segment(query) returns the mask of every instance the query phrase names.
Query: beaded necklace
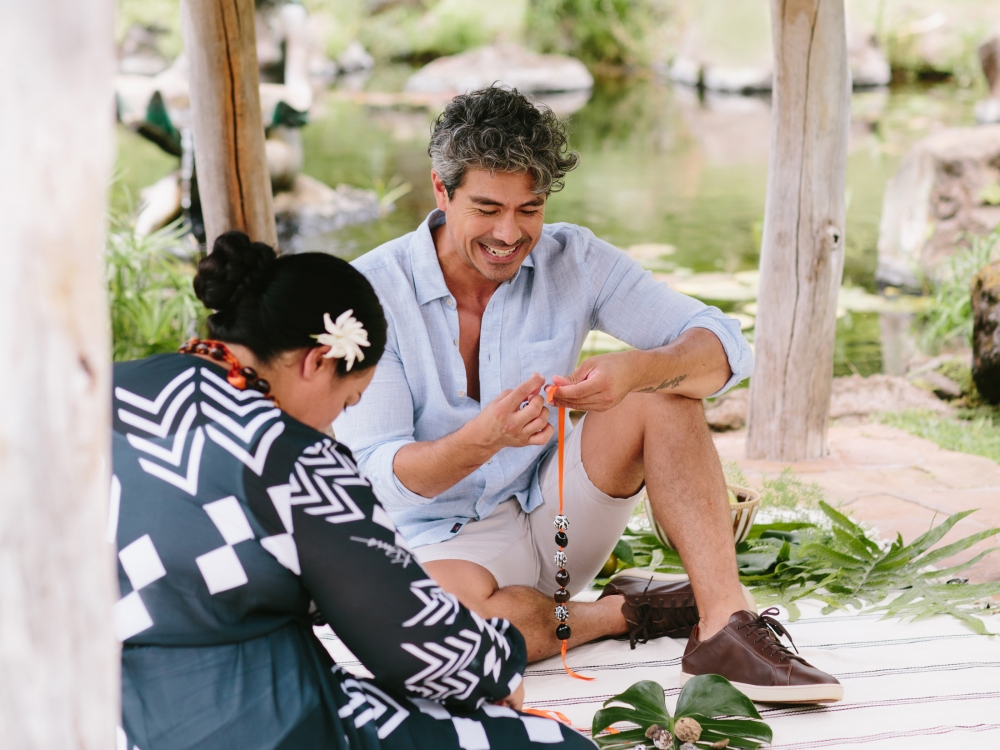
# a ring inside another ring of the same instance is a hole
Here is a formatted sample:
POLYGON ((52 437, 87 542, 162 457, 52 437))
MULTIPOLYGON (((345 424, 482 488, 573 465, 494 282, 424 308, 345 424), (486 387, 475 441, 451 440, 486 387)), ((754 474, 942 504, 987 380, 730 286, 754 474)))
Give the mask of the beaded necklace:
MULTIPOLYGON (((553 561, 559 568, 554 578, 559 588, 553 595, 555 605, 555 616, 558 622, 555 633, 557 638, 561 641, 561 655, 564 668, 569 675, 578 679, 590 681, 595 679, 578 674, 567 665, 566 660, 568 640, 571 636, 571 628, 566 622, 569 616, 568 602, 571 596, 565 586, 570 582, 570 576, 566 568, 567 556, 564 550, 568 545, 568 537, 566 533, 570 523, 564 512, 564 492, 565 430, 566 411, 565 407, 558 407, 557 456, 559 510, 553 521, 556 530, 555 541, 557 548, 553 561)), ((557 387, 553 385, 547 388, 546 397, 549 404, 553 403, 557 387)))
POLYGON ((196 337, 191 339, 179 347, 179 352, 185 354, 193 354, 207 356, 228 366, 227 383, 240 390, 256 390, 274 403, 276 407, 280 407, 277 401, 270 393, 270 385, 268 381, 259 377, 253 368, 242 366, 237 358, 224 343, 214 340, 201 340, 196 337))

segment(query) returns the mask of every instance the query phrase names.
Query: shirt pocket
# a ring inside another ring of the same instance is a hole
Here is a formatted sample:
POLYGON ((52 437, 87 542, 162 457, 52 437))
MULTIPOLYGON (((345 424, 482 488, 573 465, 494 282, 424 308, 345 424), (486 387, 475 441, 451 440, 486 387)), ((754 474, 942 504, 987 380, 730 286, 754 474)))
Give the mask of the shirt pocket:
POLYGON ((521 382, 525 381, 537 372, 544 377, 546 383, 551 383, 554 375, 566 376, 575 371, 579 350, 572 333, 568 331, 549 340, 528 342, 519 345, 516 354, 520 362, 521 382))

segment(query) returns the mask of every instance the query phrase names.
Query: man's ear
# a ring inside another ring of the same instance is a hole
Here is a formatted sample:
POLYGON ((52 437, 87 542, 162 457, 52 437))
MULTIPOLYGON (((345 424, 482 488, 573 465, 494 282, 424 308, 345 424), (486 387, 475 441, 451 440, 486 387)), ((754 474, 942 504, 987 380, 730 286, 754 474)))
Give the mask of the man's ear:
POLYGON ((442 211, 446 211, 449 204, 449 200, 446 187, 436 172, 432 169, 431 177, 437 208, 442 211))

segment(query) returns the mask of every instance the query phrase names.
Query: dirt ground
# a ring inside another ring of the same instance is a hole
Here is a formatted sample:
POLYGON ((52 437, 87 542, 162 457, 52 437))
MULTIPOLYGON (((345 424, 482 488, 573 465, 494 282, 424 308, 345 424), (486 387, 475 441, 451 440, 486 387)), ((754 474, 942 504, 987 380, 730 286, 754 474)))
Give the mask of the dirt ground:
MULTIPOLYGON (((940 544, 946 544, 983 529, 1000 527, 1000 465, 986 458, 946 450, 929 441, 892 427, 875 423, 833 425, 829 432, 829 454, 824 458, 787 464, 745 458, 745 430, 715 434, 715 442, 723 460, 735 460, 746 474, 751 485, 757 487, 762 476, 776 477, 788 464, 803 481, 816 482, 825 492, 827 500, 836 506, 841 505, 856 518, 870 523, 885 536, 894 537, 899 531, 907 543, 954 512, 975 508, 977 512, 959 522, 940 544)), ((986 557, 964 574, 973 582, 1000 581, 1000 555, 999 551, 986 557)), ((954 564, 987 548, 1000 545, 999 536, 976 546, 941 565, 954 564)))

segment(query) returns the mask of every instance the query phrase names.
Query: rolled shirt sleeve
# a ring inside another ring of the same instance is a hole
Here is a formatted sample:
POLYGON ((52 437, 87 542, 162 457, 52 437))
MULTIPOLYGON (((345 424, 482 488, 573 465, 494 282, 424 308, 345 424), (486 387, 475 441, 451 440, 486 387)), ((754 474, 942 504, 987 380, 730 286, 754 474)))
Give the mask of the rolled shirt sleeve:
POLYGON ((647 350, 666 345, 689 329, 704 328, 714 333, 723 345, 732 373, 725 385, 712 396, 720 395, 749 376, 753 369, 753 354, 748 342, 741 332, 739 322, 719 310, 672 289, 666 283, 655 280, 652 274, 617 248, 599 239, 589 230, 580 228, 586 235, 586 265, 595 298, 592 328, 608 333, 638 349, 647 350))

